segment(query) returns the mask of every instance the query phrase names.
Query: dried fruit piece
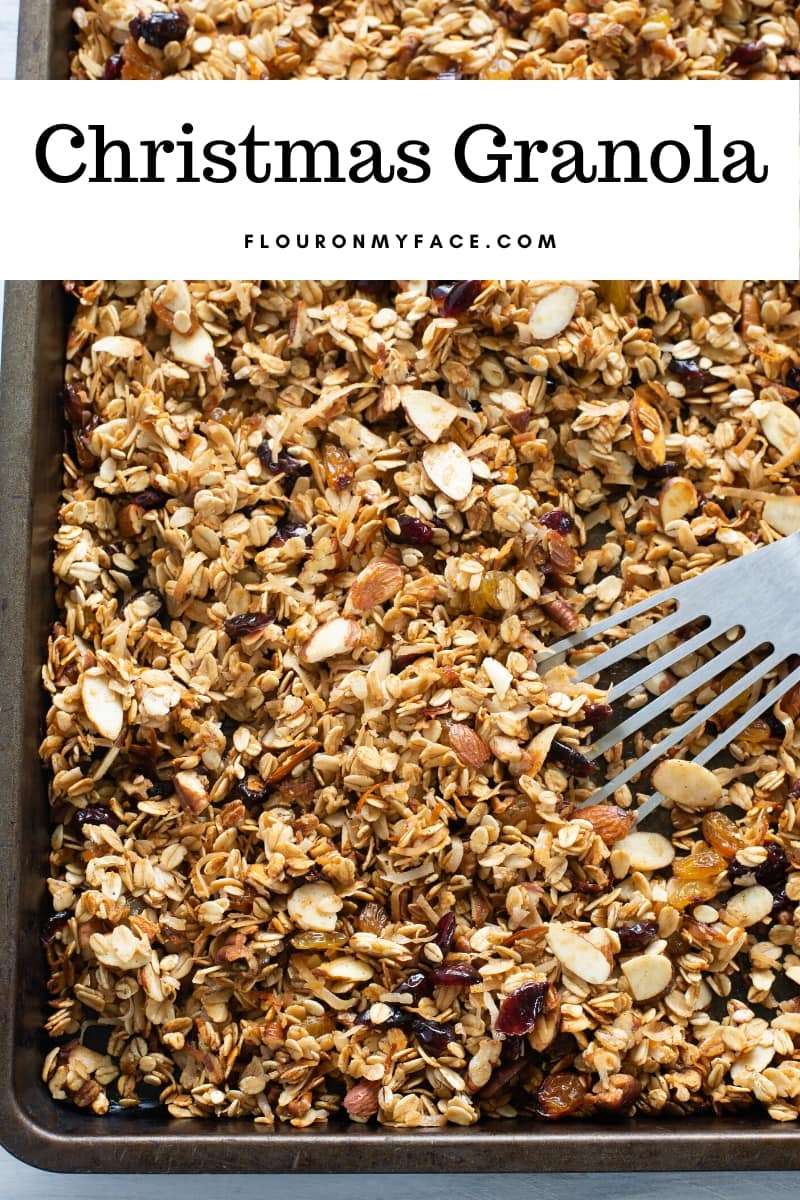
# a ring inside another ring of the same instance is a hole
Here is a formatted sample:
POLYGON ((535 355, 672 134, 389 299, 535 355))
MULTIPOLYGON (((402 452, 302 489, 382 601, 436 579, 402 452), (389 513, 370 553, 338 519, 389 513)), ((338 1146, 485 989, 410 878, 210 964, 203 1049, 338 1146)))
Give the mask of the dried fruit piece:
POLYGON ((311 475, 311 468, 308 463, 295 457, 287 451, 281 449, 274 459, 269 443, 269 439, 264 438, 258 447, 257 454, 265 470, 274 475, 282 474, 291 482, 302 476, 307 477, 311 475))
POLYGON ((567 512, 562 509, 554 509, 538 518, 539 523, 543 525, 550 530, 554 530, 562 534, 566 534, 570 532, 574 529, 574 520, 567 512))
POLYGON ((452 911, 448 911, 441 916, 437 924, 433 942, 441 952, 444 957, 450 952, 455 934, 456 926, 456 920, 455 915, 452 911))
POLYGON ((428 446, 422 456, 422 464, 427 475, 436 488, 449 498, 457 502, 464 500, 470 493, 473 482, 473 473, 469 459, 462 449, 455 443, 428 446))
POLYGON ((319 881, 303 885, 290 894, 287 904, 289 918, 301 929, 322 932, 329 932, 335 929, 337 915, 344 903, 330 884, 324 881, 319 881))
POLYGON ((361 910, 354 923, 357 931, 373 933, 379 936, 388 919, 388 915, 383 907, 374 902, 367 902, 361 910))
POLYGON ((343 1099, 342 1104, 352 1119, 365 1120, 374 1115, 378 1110, 378 1097, 382 1085, 380 1081, 362 1080, 348 1090, 343 1099))
POLYGON ((530 324, 532 336, 537 340, 547 340, 562 332, 569 324, 574 315, 578 300, 578 291, 573 285, 564 284, 549 293, 537 302, 531 313, 530 324))
POLYGON ((455 1031, 451 1025, 419 1017, 413 1017, 409 1022, 410 1029, 422 1045, 437 1057, 446 1053, 450 1042, 455 1041, 455 1031))
POLYGON ((720 783, 711 771, 696 762, 677 759, 667 759, 658 765, 651 774, 654 787, 669 799, 683 807, 691 809, 700 809, 713 807, 723 795, 720 783))
POLYGON ((348 603, 350 608, 358 612, 367 612, 394 596, 400 591, 404 580, 404 570, 402 566, 388 559, 376 559, 363 568, 350 588, 348 595, 348 603))
POLYGON ((744 849, 748 844, 747 838, 737 824, 724 814, 720 812, 715 811, 706 814, 703 818, 702 825, 703 836, 706 842, 716 850, 726 859, 733 859, 739 849, 744 849))
MULTIPOLYGON (((465 280, 447 284, 438 285, 432 289, 431 295, 443 317, 460 317, 467 312, 483 288, 484 280, 465 280)), ((460 69, 452 67, 450 72, 443 72, 438 75, 438 79, 451 78, 461 78, 460 69), (454 74, 453 70, 458 70, 458 74, 454 74)))
POLYGON ((287 516, 279 521, 276 525, 274 534, 269 543, 270 547, 284 545, 292 538, 302 538, 307 546, 312 546, 312 536, 308 527, 297 519, 287 516))
POLYGON ((700 844, 695 846, 690 854, 676 860, 673 864, 673 873, 676 878, 691 880, 705 880, 712 879, 726 869, 727 864, 725 859, 713 848, 700 844))
POLYGON ((699 395, 707 386, 719 382, 710 372, 701 367, 695 359, 677 359, 673 358, 668 367, 669 373, 677 377, 682 383, 687 396, 699 395))
POLYGON ((146 52, 141 49, 136 38, 130 36, 123 45, 121 52, 122 65, 121 76, 123 80, 157 80, 162 78, 162 73, 156 61, 146 52))
POLYGON ((637 389, 630 406, 629 413, 637 461, 646 470, 653 470, 664 464, 666 456, 666 444, 664 426, 659 412, 646 397, 644 389, 637 389))
POLYGON ((332 443, 327 443, 324 448, 323 456, 327 483, 334 491, 346 491, 352 484, 356 466, 342 447, 332 443))
POLYGON ((621 970, 627 980, 634 999, 638 1001, 650 1000, 662 994, 668 987, 672 979, 673 972, 672 963, 664 954, 644 954, 622 961, 621 970))
POLYGON ((583 717, 586 722, 594 727, 605 724, 613 717, 613 708, 609 703, 586 703, 583 712, 583 717))
POLYGON ((357 622, 349 618, 339 617, 319 626, 301 648, 299 654, 300 660, 305 664, 317 663, 342 654, 349 654, 356 646, 360 639, 360 628, 357 622))
POLYGON ((518 592, 514 578, 510 573, 495 571, 486 571, 482 577, 479 587, 469 589, 466 598, 469 609, 477 615, 483 615, 487 613, 504 614, 513 610, 518 598, 518 592))
POLYGON ((675 857, 675 851, 670 841, 659 833, 645 831, 634 831, 616 843, 616 851, 624 853, 632 870, 652 871, 661 869, 669 865, 675 857))
POLYGON ((671 906, 680 910, 696 905, 715 898, 717 891, 716 886, 707 880, 684 880, 679 882, 672 880, 668 889, 668 899, 671 906))
POLYGON ((429 442, 435 443, 460 414, 459 408, 434 392, 404 386, 400 391, 400 400, 408 419, 429 442))
POLYGON ((766 523, 779 533, 787 536, 800 530, 800 495, 781 495, 772 497, 765 501, 763 508, 763 517, 766 523))
POLYGON ((652 920, 644 920, 625 926, 617 927, 616 932, 620 941, 621 950, 626 953, 631 951, 644 949, 657 935, 658 927, 657 922, 652 920))
POLYGON ((75 813, 74 822, 79 831, 83 831, 85 826, 107 825, 115 829, 121 822, 109 807, 102 805, 90 805, 75 813))
POLYGON ((601 296, 621 314, 627 311, 630 305, 631 295, 630 280, 607 280, 598 282, 598 290, 601 296))
POLYGON ((548 758, 563 767, 570 775, 580 777, 590 777, 597 769, 596 765, 574 748, 559 741, 553 739, 549 752, 548 758))
POLYGON ((99 734, 113 742, 120 735, 123 723, 123 705, 120 695, 111 688, 109 679, 96 667, 85 673, 81 681, 81 696, 86 716, 99 734))
POLYGON ((436 987, 471 987, 481 982, 481 974, 467 962, 458 962, 447 965, 443 965, 434 969, 429 973, 428 977, 436 987))
POLYGON ((224 623, 224 628, 229 637, 235 641, 260 631, 270 624, 271 620, 269 614, 261 612, 239 614, 226 619, 224 623))
POLYGON ((611 973, 611 962, 602 951, 569 925, 551 921, 548 927, 547 940, 551 950, 565 968, 586 982, 597 985, 605 983, 611 973))
POLYGON ((173 782, 175 792, 184 810, 192 815, 197 816, 207 808, 210 803, 207 786, 207 781, 195 771, 187 771, 176 772, 173 782))
POLYGON ((727 919, 738 925, 748 927, 765 919, 770 915, 772 911, 774 898, 772 893, 765 885, 757 884, 734 893, 725 906, 725 915, 727 919))
POLYGON ((116 53, 111 55, 107 58, 104 66, 103 77, 104 80, 116 80, 122 78, 122 58, 120 54, 116 53))
POLYGON ((458 722, 452 724, 448 731, 448 740, 451 747, 464 765, 477 770, 490 758, 490 752, 486 744, 480 736, 466 724, 458 722))
POLYGON ((757 411, 763 432, 767 439, 782 455, 788 454, 797 448, 800 438, 800 415, 786 405, 778 401, 759 403, 757 411))
POLYGON ((432 539, 433 533, 432 527, 420 519, 406 515, 402 515, 397 518, 390 518, 385 525, 385 536, 390 542, 419 547, 429 544, 432 539))
POLYGON ((328 932, 322 932, 308 931, 292 936, 291 943, 294 948, 300 950, 310 950, 325 951, 338 949, 347 944, 348 938, 346 934, 340 931, 335 930, 328 932))
POLYGON ((612 804, 602 803, 581 808, 576 814, 579 819, 589 821, 595 831, 607 845, 612 845, 628 834, 635 820, 635 814, 612 804))
POLYGON ((498 1016, 495 1023, 495 1032, 512 1036, 524 1036, 532 1030, 537 1019, 544 1010, 549 984, 545 981, 534 981, 523 985, 501 1000, 498 1016))
POLYGON ((134 38, 142 38, 148 45, 163 49, 170 41, 181 42, 185 37, 189 27, 188 18, 179 8, 168 12, 154 12, 147 16, 139 15, 129 22, 129 29, 134 38))
POLYGON ((767 51, 767 47, 763 42, 742 42, 734 46, 725 59, 725 66, 733 65, 748 69, 760 63, 767 51))
POLYGON ((536 1104, 539 1115, 551 1121, 575 1115, 582 1107, 586 1098, 587 1088, 581 1077, 573 1073, 561 1072, 549 1076, 544 1079, 537 1094, 536 1104))
POLYGON ((675 476, 665 482, 659 493, 659 509, 662 523, 665 527, 673 521, 681 519, 696 509, 698 504, 698 497, 695 487, 689 479, 681 476, 675 476))

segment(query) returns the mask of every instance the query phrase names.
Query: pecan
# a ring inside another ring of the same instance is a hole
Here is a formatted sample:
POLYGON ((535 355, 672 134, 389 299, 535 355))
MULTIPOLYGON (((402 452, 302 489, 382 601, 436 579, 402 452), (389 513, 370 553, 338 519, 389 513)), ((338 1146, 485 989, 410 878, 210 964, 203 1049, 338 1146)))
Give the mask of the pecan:
POLYGON ((641 1083, 634 1077, 628 1074, 616 1074, 611 1076, 605 1089, 592 1095, 591 1100, 595 1107, 607 1111, 620 1111, 629 1108, 640 1096, 642 1089, 641 1083))
POLYGON ((563 597, 556 593, 549 593, 542 596, 539 602, 541 607, 554 622, 567 632, 573 632, 577 629, 579 622, 578 614, 569 602, 563 597))

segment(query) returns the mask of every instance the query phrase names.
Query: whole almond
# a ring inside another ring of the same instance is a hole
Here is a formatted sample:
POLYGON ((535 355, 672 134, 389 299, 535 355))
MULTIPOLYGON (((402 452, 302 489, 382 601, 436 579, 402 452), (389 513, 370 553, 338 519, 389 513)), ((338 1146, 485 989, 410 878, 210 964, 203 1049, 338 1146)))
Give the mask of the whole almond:
POLYGON ((611 845, 627 835, 632 827, 635 819, 635 814, 612 804, 604 803, 585 807, 576 812, 576 817, 589 822, 595 831, 607 845, 611 845))
POLYGON ((489 749, 483 740, 474 730, 464 723, 455 723, 450 726, 448 736, 449 744, 464 765, 478 770, 491 756, 489 749))
POLYGON ((399 564, 387 559, 376 559, 369 563, 359 574, 349 590, 348 599, 349 608, 357 612, 367 612, 394 596, 402 586, 404 578, 404 570, 399 564))
POLYGON ((378 1111, 378 1096, 382 1085, 380 1081, 361 1080, 347 1091, 343 1101, 343 1105, 351 1117, 357 1119, 367 1119, 378 1111))

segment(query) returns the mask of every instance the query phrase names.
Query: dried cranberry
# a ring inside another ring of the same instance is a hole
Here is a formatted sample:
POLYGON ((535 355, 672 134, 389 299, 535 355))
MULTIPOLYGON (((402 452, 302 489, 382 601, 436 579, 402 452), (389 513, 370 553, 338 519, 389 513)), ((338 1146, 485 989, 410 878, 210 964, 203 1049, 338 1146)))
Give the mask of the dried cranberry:
POLYGON ((155 487, 148 487, 140 491, 126 494, 126 498, 127 502, 135 505, 147 511, 159 510, 164 508, 166 504, 172 497, 160 489, 155 487))
POLYGON ((272 547, 284 545, 290 538, 299 537, 303 538, 307 546, 312 545, 312 537, 308 527, 301 522, 290 517, 286 517, 277 523, 275 532, 269 544, 272 547))
POLYGON ((662 284, 659 290, 659 296, 667 311, 673 308, 676 302, 680 299, 682 294, 680 288, 674 288, 666 284, 662 284))
POLYGON ((262 783, 261 787, 252 787, 246 778, 238 782, 236 786, 236 792, 246 806, 251 806, 263 803, 268 793, 267 789, 262 783))
POLYGON ((644 472, 651 481, 658 482, 678 475, 678 465, 674 462, 666 462, 659 466, 649 469, 644 472))
POLYGON ((572 747, 558 741, 553 741, 547 758, 564 767, 568 774, 580 777, 588 777, 596 771, 596 766, 583 755, 572 747))
POLYGON ((789 864, 783 847, 778 842, 771 842, 766 846, 767 854, 766 860, 755 868, 753 872, 756 882, 774 892, 781 890, 785 884, 789 864))
POLYGON ((120 54, 112 54, 106 59, 103 76, 104 80, 115 80, 121 78, 122 66, 122 58, 120 54))
POLYGON ((225 631, 232 640, 238 640, 253 633, 263 630, 272 621, 268 613, 256 612, 236 615, 225 620, 224 625, 225 631))
POLYGON ((67 926, 69 919, 69 914, 65 912, 50 915, 40 935, 42 943, 46 946, 52 945, 58 933, 67 926))
POLYGON ((375 296, 380 295, 388 290, 390 285, 390 281, 384 280, 356 280, 354 284, 355 289, 364 293, 375 296))
POLYGON ((594 727, 608 722, 613 716, 613 709, 611 705, 604 703, 588 703, 584 709, 584 720, 594 727))
POLYGON ((644 949, 656 936, 658 927, 656 922, 651 920, 644 920, 626 926, 618 927, 616 931, 620 941, 622 951, 627 952, 644 949))
POLYGON ((288 481, 293 481, 301 476, 306 477, 311 475, 311 468, 308 463, 295 457, 282 449, 275 460, 273 458, 268 439, 264 438, 257 451, 258 456, 265 470, 269 473, 275 475, 284 475, 288 481))
POLYGON ((389 522, 385 527, 385 535, 388 541, 398 544, 420 547, 430 543, 433 533, 432 527, 420 519, 406 515, 402 515, 391 520, 399 527, 396 533, 389 522))
POLYGON ((148 796, 151 798, 163 798, 171 795, 174 791, 174 782, 170 779, 165 779, 156 778, 151 784, 148 790, 148 796))
POLYGON ((531 8, 529 4, 524 9, 518 8, 508 0, 490 0, 490 6, 496 13, 501 23, 510 31, 516 33, 521 33, 531 21, 531 8))
POLYGON ((519 987, 502 1001, 495 1025, 496 1032, 519 1037, 524 1036, 532 1030, 536 1020, 543 1011, 548 988, 547 982, 532 982, 519 987))
POLYGON ((467 280, 440 284, 433 288, 431 294, 441 315, 445 317, 459 317, 468 311, 483 288, 483 280, 467 280))
POLYGON ((800 366, 793 365, 787 371, 785 379, 786 386, 800 393, 800 366))
POLYGON ((526 1056, 529 1048, 529 1044, 525 1036, 519 1035, 506 1035, 503 1041, 500 1056, 500 1061, 503 1065, 516 1062, 526 1056))
POLYGON ((705 387, 717 382, 716 378, 708 371, 700 367, 699 363, 694 359, 688 359, 680 360, 673 357, 668 368, 669 373, 677 377, 683 385, 687 395, 691 396, 700 394, 705 387))
MULTIPOLYGON (((411 1018, 409 1013, 401 1007, 393 1005, 382 1005, 390 1011, 388 1017, 375 1027, 380 1029, 401 1027, 409 1024, 411 1018)), ((370 1015, 372 1006, 370 1006, 358 1015, 355 1021, 355 1025, 373 1025, 370 1015)))
POLYGON ((574 528, 574 520, 567 512, 562 509, 554 509, 538 518, 539 523, 551 530, 564 534, 571 532, 574 528))
POLYGON ((434 980, 430 974, 420 971, 415 971, 394 990, 400 993, 410 994, 412 998, 411 1003, 416 1005, 422 997, 430 997, 434 989, 434 980))
POLYGON ((444 986, 467 987, 475 985, 481 981, 481 975, 467 962, 458 962, 448 965, 443 965, 431 971, 429 977, 436 986, 444 986))
POLYGON ((725 65, 735 65, 740 67, 749 68, 760 62, 766 52, 767 48, 762 42, 745 42, 737 45, 726 58, 725 65))
POLYGON ((94 826, 104 824, 115 828, 120 824, 119 820, 109 807, 101 805, 91 805, 76 812, 74 819, 75 824, 81 832, 86 824, 94 826))
POLYGON ((432 942, 441 950, 443 957, 449 953, 452 946, 456 925, 455 913, 447 912, 438 921, 435 934, 432 942))
POLYGON ((163 48, 170 42, 175 41, 179 42, 183 40, 189 28, 189 21, 185 14, 179 10, 169 12, 155 12, 148 16, 139 15, 130 21, 129 28, 133 37, 137 39, 142 38, 147 44, 157 48, 163 48))
POLYGON ((451 1025, 414 1016, 409 1023, 410 1028, 420 1043, 438 1057, 446 1052, 449 1044, 455 1037, 454 1030, 451 1025))

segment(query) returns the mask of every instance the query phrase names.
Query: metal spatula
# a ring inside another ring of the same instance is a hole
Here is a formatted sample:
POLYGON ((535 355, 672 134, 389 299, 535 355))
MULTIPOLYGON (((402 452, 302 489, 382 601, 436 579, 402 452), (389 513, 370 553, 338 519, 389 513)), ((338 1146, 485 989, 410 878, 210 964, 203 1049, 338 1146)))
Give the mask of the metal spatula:
MULTIPOLYGON (((539 656, 538 669, 544 672, 564 661, 572 651, 669 601, 677 605, 672 612, 579 665, 576 677, 581 681, 603 672, 669 634, 704 618, 708 623, 703 629, 653 661, 646 663, 612 689, 613 702, 645 684, 649 679, 726 634, 732 639, 731 644, 598 738, 584 754, 592 761, 754 652, 763 655, 758 663, 593 794, 586 804, 598 804, 685 739, 691 732, 800 651, 800 532, 763 548, 713 568, 597 622, 561 640, 539 656)), ((693 759, 703 765, 711 760, 800 680, 800 666, 795 667, 747 709, 693 759)), ((656 793, 636 810, 639 822, 659 805, 664 797, 656 793)))

